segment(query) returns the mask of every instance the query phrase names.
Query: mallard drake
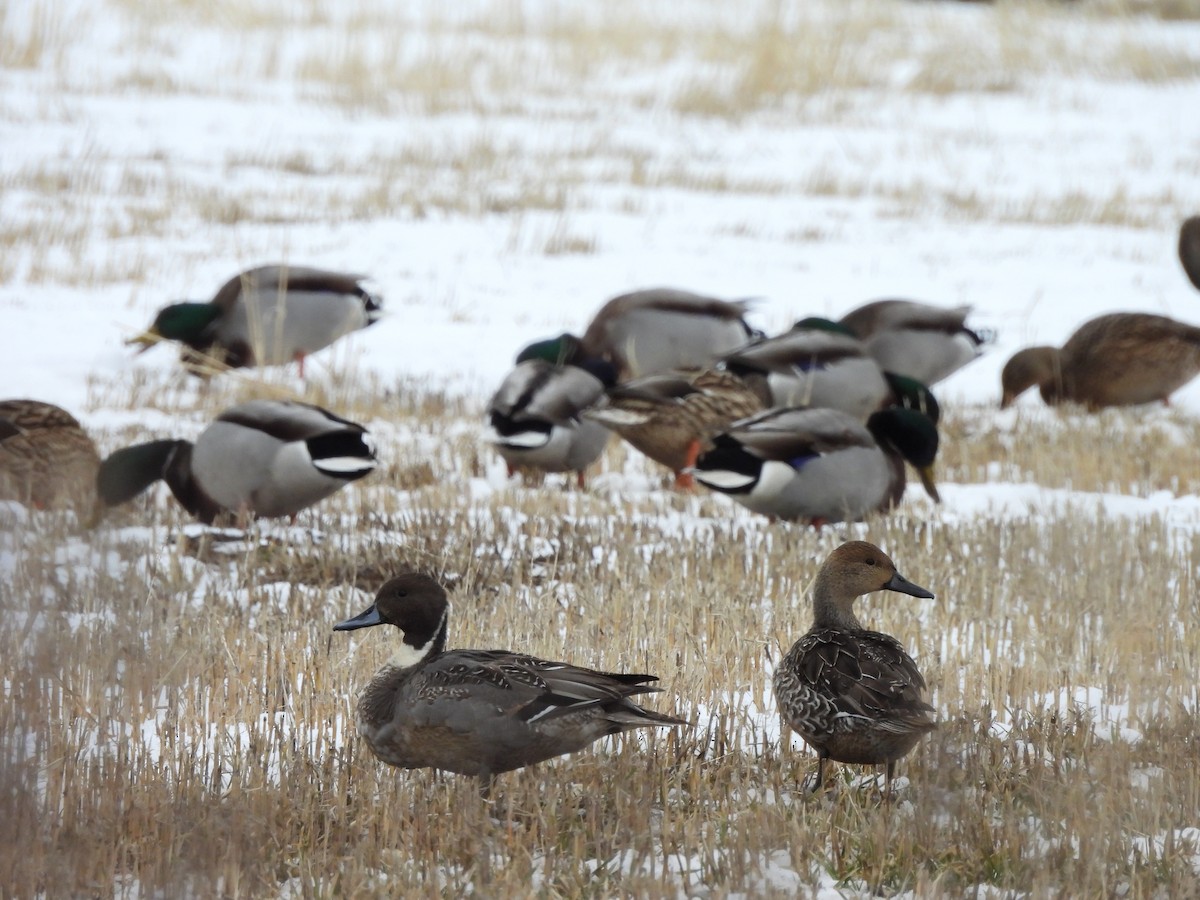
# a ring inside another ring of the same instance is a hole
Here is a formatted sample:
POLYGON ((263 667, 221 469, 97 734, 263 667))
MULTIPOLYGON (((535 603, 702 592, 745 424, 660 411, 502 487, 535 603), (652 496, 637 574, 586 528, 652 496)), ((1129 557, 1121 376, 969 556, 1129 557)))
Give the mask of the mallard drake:
POLYGON ((602 397, 606 386, 613 383, 616 373, 608 363, 597 360, 588 368, 572 365, 559 365, 538 359, 519 362, 488 402, 489 431, 488 439, 505 461, 510 475, 519 470, 538 470, 546 472, 576 471, 579 484, 583 484, 584 470, 598 459, 607 443, 610 432, 600 424, 581 417, 581 413, 602 397))
POLYGON ((583 749, 601 737, 640 727, 683 725, 685 721, 640 707, 628 698, 661 690, 647 683, 658 679, 646 674, 608 673, 503 650, 446 650, 449 610, 446 592, 435 579, 416 572, 395 577, 381 587, 374 601, 363 613, 334 625, 340 632, 389 623, 400 630, 402 640, 396 652, 363 690, 357 706, 358 731, 382 762, 405 769, 432 768, 480 777, 487 787, 495 775, 583 749))
POLYGON ((863 765, 886 765, 886 792, 889 797, 896 761, 909 753, 923 735, 935 728, 934 709, 924 700, 925 681, 913 660, 894 637, 865 629, 853 613, 853 603, 859 596, 885 589, 933 600, 934 594, 900 576, 893 561, 875 545, 862 541, 851 541, 836 548, 820 568, 813 589, 813 627, 789 649, 773 675, 773 688, 783 722, 819 753, 814 791, 821 788, 826 760, 863 765))
POLYGON ((971 310, 970 306, 947 308, 906 300, 888 299, 868 303, 843 316, 840 322, 862 341, 883 370, 907 376, 931 387, 981 355, 981 347, 989 338, 965 326, 965 319, 971 310))
POLYGON ((118 450, 101 462, 96 483, 101 502, 108 508, 130 500, 161 478, 182 506, 207 525, 223 512, 264 517, 293 516, 375 469, 375 450, 365 429, 320 407, 293 401, 255 400, 227 409, 201 433, 194 444, 185 440, 159 440, 118 450))
POLYGON ((759 411, 763 405, 757 394, 732 372, 707 369, 645 376, 611 387, 603 400, 583 413, 586 419, 599 423, 615 432, 640 452, 673 470, 677 487, 692 487, 692 477, 686 470, 694 464, 701 449, 709 446, 710 438, 736 421, 759 411))
POLYGON ((1047 405, 1073 401, 1093 410, 1105 407, 1134 405, 1159 401, 1167 405, 1170 394, 1200 373, 1200 328, 1162 316, 1144 313, 1113 313, 1084 322, 1060 349, 1045 345, 1025 348, 1012 355, 1002 370, 1002 409, 1010 405, 1022 392, 1036 385, 1047 405))
POLYGON ((882 370, 865 345, 842 324, 816 317, 799 320, 788 332, 772 337, 755 340, 723 357, 719 366, 738 375, 760 395, 764 406, 826 408, 840 409, 864 422, 873 412, 888 406, 899 405, 936 410, 937 404, 928 388, 913 379, 882 370))
POLYGON ((301 376, 305 357, 332 344, 340 337, 373 324, 381 314, 381 299, 364 289, 362 276, 300 266, 270 265, 244 271, 225 283, 210 302, 179 302, 162 308, 149 329, 127 342, 148 348, 165 339, 179 342, 194 353, 213 358, 230 368, 283 364, 298 360, 301 376))
POLYGON ((0 499, 13 500, 39 508, 77 505, 84 498, 91 499, 99 458, 95 445, 79 422, 65 410, 52 404, 28 399, 0 400, 0 499))
POLYGON ((1180 229, 1178 253, 1183 269, 1194 286, 1200 290, 1200 215, 1189 217, 1184 221, 1180 229))
POLYGON ((748 305, 746 301, 727 301, 669 288, 657 288, 636 291, 613 298, 598 311, 581 338, 570 334, 529 345, 517 359, 541 358, 553 362, 570 363, 579 358, 602 358, 615 365, 620 381, 675 369, 705 368, 711 366, 719 356, 743 344, 756 334, 744 320, 748 305))
POLYGON ((774 409, 736 423, 713 439, 713 449, 699 456, 693 471, 699 483, 725 494, 755 512, 781 519, 806 521, 817 526, 827 523, 859 520, 871 512, 888 510, 899 504, 906 484, 904 460, 916 467, 927 492, 936 503, 940 499, 931 473, 938 446, 937 427, 927 416, 913 409, 893 407, 872 414, 865 425, 838 409, 774 409))

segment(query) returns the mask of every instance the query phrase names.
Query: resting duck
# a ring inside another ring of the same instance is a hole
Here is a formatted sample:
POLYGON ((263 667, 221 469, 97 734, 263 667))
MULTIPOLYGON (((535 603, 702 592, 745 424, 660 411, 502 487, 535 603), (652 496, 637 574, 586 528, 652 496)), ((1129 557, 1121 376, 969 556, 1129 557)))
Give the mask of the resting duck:
POLYGON ((62 408, 45 402, 25 399, 0 400, 0 499, 17 501, 38 508, 78 505, 83 498, 91 499, 99 458, 95 445, 79 422, 62 408))
POLYGON ((940 499, 931 472, 939 444, 937 427, 929 417, 915 410, 893 407, 872 414, 865 426, 847 413, 830 409, 774 409, 734 424, 713 439, 713 449, 699 456, 694 469, 695 479, 752 510, 774 518, 805 521, 817 527, 826 523, 859 520, 872 512, 889 510, 900 503, 906 485, 904 460, 916 467, 927 493, 937 503, 940 499))
POLYGON ((877 547, 864 541, 851 541, 834 550, 819 570, 813 589, 814 622, 809 631, 793 645, 774 672, 773 687, 783 722, 819 753, 814 792, 822 787, 825 760, 862 765, 886 765, 886 794, 889 798, 896 761, 910 752, 923 735, 935 728, 934 709, 924 699, 926 684, 913 659, 894 637, 865 629, 853 613, 853 603, 859 596, 885 589, 933 600, 934 594, 902 578, 892 560, 877 547))
POLYGON ((576 472, 578 485, 583 487, 585 470, 599 458, 609 440, 609 431, 602 425, 582 417, 583 411, 599 400, 615 379, 615 372, 610 364, 598 359, 587 366, 560 365, 540 359, 530 359, 517 364, 488 402, 489 432, 487 438, 506 462, 510 476, 518 471, 576 472))
POLYGON ((109 507, 129 501, 159 479, 165 480, 175 498, 189 512, 208 525, 221 513, 270 517, 291 517, 372 471, 376 465, 375 450, 365 429, 316 406, 292 401, 256 400, 228 408, 200 434, 194 445, 187 440, 159 440, 118 450, 100 464, 96 482, 101 502, 109 507))
POLYGON ((184 357, 190 361, 197 354, 213 358, 219 363, 232 368, 284 364, 297 360, 302 377, 305 357, 328 346, 345 335, 373 324, 381 314, 381 300, 362 287, 363 276, 299 266, 270 265, 247 270, 228 280, 210 302, 180 302, 162 308, 148 330, 127 343, 144 345, 143 351, 164 339, 180 342, 193 353, 184 357))
POLYGON ((839 409, 864 422, 873 412, 891 405, 934 408, 937 403, 926 387, 913 379, 883 370, 870 354, 866 345, 841 324, 817 317, 807 317, 783 334, 750 342, 722 358, 721 367, 738 375, 760 395, 764 406, 826 408, 839 409))
POLYGON ((602 358, 616 366, 619 381, 675 369, 703 368, 711 366, 717 358, 743 344, 756 334, 745 321, 747 301, 726 301, 675 289, 658 288, 638 291, 612 298, 598 311, 582 337, 566 334, 554 339, 535 343, 522 352, 518 359, 541 358, 554 362, 569 363, 579 358, 602 358))
POLYGON ((1113 313, 1090 320, 1078 328, 1060 349, 1049 346, 1023 348, 1011 357, 1002 370, 1002 409, 1010 405, 1022 392, 1036 385, 1047 405, 1073 401, 1093 410, 1105 407, 1134 405, 1159 401, 1168 405, 1170 394, 1200 373, 1200 328, 1162 316, 1144 313, 1113 313))
POLYGON ((1180 230, 1178 251, 1180 260, 1185 272, 1195 288, 1200 289, 1200 215, 1190 217, 1183 222, 1180 230))
POLYGON ((966 327, 965 322, 971 306, 947 308, 906 300, 888 299, 868 303, 843 316, 840 322, 862 341, 883 370, 907 376, 931 387, 981 355, 981 346, 990 338, 966 327))
POLYGON ((358 731, 383 763, 406 769, 433 768, 481 778, 486 792, 495 775, 583 749, 601 737, 640 727, 683 725, 685 721, 639 707, 630 697, 658 691, 652 675, 608 673, 503 650, 446 650, 449 608, 445 590, 427 574, 407 573, 387 581, 367 610, 334 626, 339 632, 389 623, 399 629, 401 641, 396 652, 363 690, 357 706, 358 731))
POLYGON ((693 477, 686 470, 693 466, 702 448, 710 446, 710 438, 736 421, 761 410, 763 405, 757 394, 732 372, 708 369, 644 376, 610 388, 602 402, 582 413, 585 418, 612 430, 642 453, 673 471, 677 488, 693 487, 693 477))

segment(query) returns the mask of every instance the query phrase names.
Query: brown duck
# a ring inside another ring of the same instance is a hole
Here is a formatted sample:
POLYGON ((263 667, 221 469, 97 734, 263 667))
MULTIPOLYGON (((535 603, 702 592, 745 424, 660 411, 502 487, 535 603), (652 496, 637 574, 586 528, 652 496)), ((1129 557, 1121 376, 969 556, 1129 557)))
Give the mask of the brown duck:
POLYGON ((609 390, 601 403, 583 412, 584 418, 601 424, 615 432, 639 451, 674 471, 676 487, 687 488, 694 486, 691 474, 685 471, 694 465, 701 451, 711 446, 711 438, 736 421, 760 411, 763 406, 760 396, 738 376, 730 372, 710 369, 646 376, 619 385, 609 390))
POLYGON ((836 548, 819 570, 813 590, 814 623, 810 631, 794 644, 774 672, 774 692, 784 722, 818 752, 819 761, 813 791, 822 787, 825 760, 864 765, 885 765, 888 795, 896 761, 906 755, 925 734, 936 727, 932 707, 924 700, 925 682, 912 658, 894 637, 864 629, 851 608, 860 595, 885 589, 933 599, 933 594, 901 577, 891 559, 877 547, 864 541, 851 541, 836 548))
POLYGON ((1134 405, 1158 401, 1167 404, 1172 393, 1200 373, 1200 328, 1162 316, 1144 313, 1116 313, 1098 317, 1081 325, 1060 349, 1046 345, 1020 349, 1006 364, 1001 374, 1002 390, 1001 408, 1005 408, 1030 387, 1037 386, 1046 404, 1075 402, 1094 410, 1105 407, 1134 405))
POLYGON ((90 514, 95 496, 94 483, 100 460, 94 443, 77 420, 58 406, 35 400, 15 399, 0 401, 0 499, 13 500, 39 508, 67 505, 78 507, 81 502, 88 508, 82 511, 90 514))
POLYGON ((661 690, 647 683, 658 679, 646 674, 607 673, 503 650, 446 650, 449 607, 445 591, 431 576, 410 572, 387 581, 364 613, 335 625, 335 630, 350 630, 387 623, 398 627, 402 640, 398 650, 362 691, 357 710, 359 731, 380 761, 402 768, 432 768, 481 777, 486 789, 496 774, 583 749, 601 737, 640 727, 687 724, 681 720, 639 707, 628 698, 661 690))

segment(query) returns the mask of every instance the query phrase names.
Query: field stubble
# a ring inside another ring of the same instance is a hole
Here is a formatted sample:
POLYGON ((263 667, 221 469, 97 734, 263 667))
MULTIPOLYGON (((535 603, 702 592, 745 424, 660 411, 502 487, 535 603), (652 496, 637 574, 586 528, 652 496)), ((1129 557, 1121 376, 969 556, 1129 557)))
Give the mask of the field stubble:
MULTIPOLYGON (((786 894, 835 883, 849 890, 957 895, 971 888, 1172 897, 1195 887, 1192 832, 1178 829, 1200 810, 1194 644, 1200 540, 1155 518, 1121 521, 1067 509, 953 521, 913 501, 892 518, 819 531, 754 519, 713 498, 619 489, 640 464, 611 449, 592 490, 495 486, 495 460, 479 448, 471 406, 404 383, 344 411, 372 423, 388 463, 383 473, 307 512, 296 526, 263 526, 258 540, 224 543, 195 529, 161 496, 117 513, 95 534, 79 534, 69 516, 10 512, 3 545, 13 564, 0 633, 7 678, 0 706, 0 756, 11 813, 0 820, 0 874, 18 897, 131 891, 255 896, 394 895, 408 891, 542 896, 786 894), (504 777, 493 803, 482 803, 471 780, 381 766, 352 732, 355 693, 391 650, 383 634, 348 639, 329 630, 395 572, 412 567, 437 573, 453 589, 452 645, 509 647, 601 667, 656 672, 665 691, 647 702, 692 721, 694 727, 638 736, 504 777), (809 623, 806 589, 822 557, 843 539, 861 535, 886 547, 909 577, 937 593, 935 602, 880 594, 861 604, 866 621, 903 639, 925 670, 942 725, 900 768, 910 781, 890 809, 850 771, 827 797, 806 798, 799 786, 815 760, 779 733, 768 691, 772 664, 809 623)), ((950 412, 945 480, 968 485, 1017 465, 1039 484, 1143 494, 1168 488, 1146 473, 1195 445, 1195 428, 1168 441, 1130 416, 1116 417, 1141 451, 1103 468, 1089 463, 1095 419, 1032 416, 1016 437, 989 432, 981 409, 950 412)), ((205 389, 177 388, 198 416, 236 400, 251 379, 205 389)), ((95 385, 95 402, 110 405, 116 385, 95 385)))

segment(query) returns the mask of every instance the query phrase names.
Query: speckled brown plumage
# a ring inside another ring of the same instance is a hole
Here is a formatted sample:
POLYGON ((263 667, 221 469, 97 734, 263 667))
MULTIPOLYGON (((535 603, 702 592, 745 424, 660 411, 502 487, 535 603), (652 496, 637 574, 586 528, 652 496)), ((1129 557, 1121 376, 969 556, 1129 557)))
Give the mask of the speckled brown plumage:
POLYGON ((901 577, 891 559, 877 547, 864 541, 852 541, 839 546, 821 566, 813 590, 814 623, 811 629, 793 645, 774 672, 774 691, 784 722, 818 752, 819 760, 814 789, 821 787, 825 761, 885 766, 889 789, 896 761, 908 753, 925 733, 934 728, 933 708, 924 700, 925 681, 913 660, 894 637, 864 629, 851 608, 855 600, 863 594, 886 589, 932 599, 933 594, 901 577))
POLYGON ((0 400, 0 499, 13 500, 37 507, 71 506, 89 515, 95 502, 94 484, 99 458, 95 445, 76 419, 60 407, 34 400, 0 400))
POLYGON ((1075 402, 1092 409, 1169 401, 1169 395, 1200 373, 1200 328, 1159 315, 1140 313, 1114 313, 1089 320, 1073 333, 1061 349, 1047 346, 1028 347, 1014 354, 1002 370, 1002 409, 1010 404, 1029 387, 1037 386, 1045 403, 1075 402))
POLYGON ((585 748, 599 738, 638 727, 685 724, 682 720, 644 709, 628 698, 657 691, 654 675, 603 672, 502 650, 445 650, 449 607, 444 589, 429 576, 410 572, 386 582, 367 611, 334 627, 340 631, 382 624, 394 624, 401 632, 403 645, 363 690, 358 706, 358 729, 375 755, 385 763, 402 768, 435 768, 489 779, 497 774, 585 748))
POLYGON ((710 439, 736 421, 760 411, 763 405, 759 395, 733 373, 717 370, 694 371, 648 376, 621 384, 609 390, 605 400, 583 413, 585 417, 605 425, 645 455, 676 472, 677 481, 686 482, 681 476, 684 469, 694 464, 698 454, 710 445, 710 439))

